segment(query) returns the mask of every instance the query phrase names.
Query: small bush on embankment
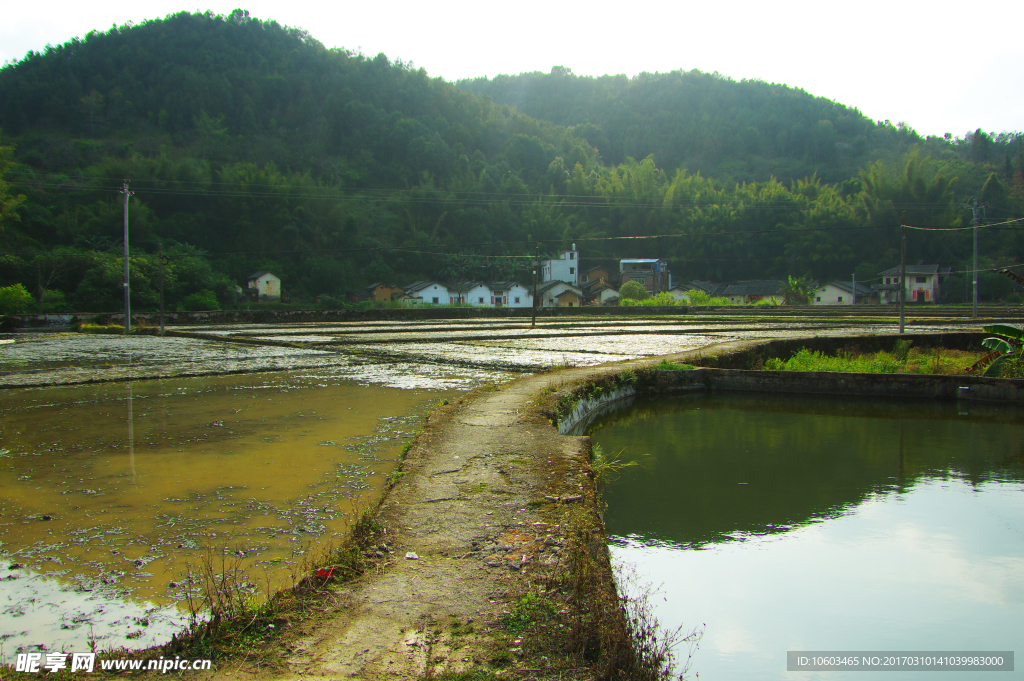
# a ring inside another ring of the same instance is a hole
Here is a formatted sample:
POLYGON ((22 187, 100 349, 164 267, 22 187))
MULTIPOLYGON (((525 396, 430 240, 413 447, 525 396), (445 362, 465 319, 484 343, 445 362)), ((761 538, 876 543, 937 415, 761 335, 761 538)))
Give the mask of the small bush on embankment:
POLYGON ((910 348, 908 342, 898 340, 892 352, 883 351, 859 354, 841 351, 835 355, 828 355, 820 351, 814 351, 804 348, 796 352, 787 361, 780 358, 769 358, 764 361, 764 369, 778 371, 806 371, 868 373, 903 373, 948 375, 963 374, 980 358, 981 353, 941 348, 910 348))

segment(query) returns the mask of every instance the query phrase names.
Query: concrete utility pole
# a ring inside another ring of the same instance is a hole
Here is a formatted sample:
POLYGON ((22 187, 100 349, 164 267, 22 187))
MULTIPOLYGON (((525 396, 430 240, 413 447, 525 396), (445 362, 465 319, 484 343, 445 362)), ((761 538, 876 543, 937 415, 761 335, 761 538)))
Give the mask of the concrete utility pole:
POLYGON ((124 312, 125 314, 124 333, 127 335, 130 331, 130 298, 129 275, 129 199, 132 193, 129 188, 128 180, 123 180, 122 188, 120 193, 124 196, 123 221, 123 243, 124 247, 123 268, 124 312))
POLYGON ((900 311, 900 318, 899 333, 903 334, 905 330, 905 308, 906 286, 906 236, 905 211, 901 221, 901 229, 902 233, 901 246, 900 285, 899 297, 900 311))
POLYGON ((972 198, 973 204, 968 206, 971 208, 973 216, 972 220, 973 230, 973 292, 972 317, 978 318, 978 297, 979 293, 978 280, 978 227, 982 218, 978 216, 980 211, 983 215, 986 204, 979 204, 976 198, 972 198))
POLYGON ((539 244, 536 249, 533 272, 533 300, 532 298, 533 305, 531 327, 535 327, 536 317, 538 286, 539 253, 539 244))

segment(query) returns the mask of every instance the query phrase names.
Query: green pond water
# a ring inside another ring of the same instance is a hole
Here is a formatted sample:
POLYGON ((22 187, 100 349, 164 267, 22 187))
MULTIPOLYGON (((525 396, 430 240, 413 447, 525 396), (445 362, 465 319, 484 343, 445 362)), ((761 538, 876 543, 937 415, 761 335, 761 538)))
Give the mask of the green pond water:
MULTIPOLYGON (((640 402, 606 418, 590 431, 605 453, 640 464, 625 470, 604 488, 612 554, 623 576, 658 589, 650 600, 659 620, 667 629, 704 630, 699 646, 693 653, 688 678, 713 679, 881 679, 901 672, 787 672, 787 650, 1002 651, 1020 649, 1024 631, 1024 410, 977 404, 801 398, 760 395, 703 396, 640 402)), ((1014 672, 916 672, 910 678, 1024 678, 1019 661, 1014 672)), ((685 662, 688 650, 683 644, 676 653, 685 662)))

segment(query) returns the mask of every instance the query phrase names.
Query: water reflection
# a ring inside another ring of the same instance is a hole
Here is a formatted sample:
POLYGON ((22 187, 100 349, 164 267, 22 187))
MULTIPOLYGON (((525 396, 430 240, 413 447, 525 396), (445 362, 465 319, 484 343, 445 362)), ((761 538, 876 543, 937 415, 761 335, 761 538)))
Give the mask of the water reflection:
POLYGON ((809 399, 727 395, 642 403, 594 431, 593 438, 604 450, 640 461, 644 466, 628 469, 605 489, 614 560, 662 589, 653 603, 660 622, 689 629, 705 624, 705 635, 691 667, 702 678, 875 680, 873 672, 804 673, 786 672, 786 650, 1013 650, 1024 627, 1024 432, 1021 410, 973 404, 964 416, 954 404, 809 399))
MULTIPOLYGON (((19 596, 30 583, 38 597, 74 610, 80 594, 93 594, 82 621, 96 623, 97 597, 109 623, 143 616, 116 612, 107 604, 133 598, 144 609, 175 604, 182 596, 186 562, 195 565, 206 546, 226 546, 258 582, 261 591, 290 584, 306 552, 343 534, 353 513, 376 497, 403 444, 421 424, 426 403, 449 393, 362 385, 317 373, 299 372, 24 390, 0 393, 0 553, 4 577, 11 576, 1 595, 13 609, 0 619, 0 639, 9 641, 4 650, 67 638, 61 620, 21 611, 19 596), (45 619, 53 630, 44 635, 39 628, 45 619)), ((112 645, 137 645, 133 640, 117 639, 131 632, 118 624, 112 645)), ((76 629, 80 648, 89 630, 76 629)))
POLYGON ((703 396, 642 402, 626 412, 607 417, 592 429, 604 450, 641 463, 605 490, 609 508, 605 517, 610 531, 693 547, 750 536, 782 532, 803 524, 841 516, 875 493, 901 494, 920 477, 962 478, 974 486, 990 480, 1024 480, 1024 412, 982 405, 973 407, 971 418, 958 417, 956 405, 931 402, 875 402, 797 398, 778 399, 747 395, 703 396))

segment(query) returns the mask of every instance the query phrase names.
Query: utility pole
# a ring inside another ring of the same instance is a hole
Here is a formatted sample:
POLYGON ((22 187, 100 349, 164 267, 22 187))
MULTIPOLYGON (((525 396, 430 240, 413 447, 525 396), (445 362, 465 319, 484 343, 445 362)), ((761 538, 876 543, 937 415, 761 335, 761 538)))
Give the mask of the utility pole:
POLYGON ((533 313, 531 323, 531 327, 535 327, 537 306, 538 284, 539 254, 539 245, 537 245, 536 250, 533 271, 533 313))
POLYGON ((164 268, 166 259, 162 252, 162 241, 158 248, 159 272, 159 277, 160 295, 159 299, 160 311, 159 321, 160 329, 160 336, 163 336, 165 332, 164 327, 164 268))
POLYGON ((906 286, 906 229, 905 210, 902 215, 901 226, 902 237, 901 242, 900 288, 899 294, 900 314, 899 334, 903 334, 905 330, 905 308, 906 286))
POLYGON ((972 317, 978 318, 978 297, 979 293, 978 280, 978 227, 981 220, 979 216, 979 212, 983 213, 987 204, 979 204, 975 196, 972 200, 973 204, 968 206, 971 208, 973 216, 972 220, 973 230, 973 290, 972 317))
POLYGON ((123 180, 122 188, 120 193, 124 196, 123 221, 123 245, 124 243, 123 271, 124 311, 125 315, 124 332, 126 335, 130 333, 130 297, 129 274, 129 199, 132 193, 129 188, 128 180, 123 180))
POLYGON ((856 306, 856 275, 857 274, 853 273, 852 280, 852 304, 856 306))

